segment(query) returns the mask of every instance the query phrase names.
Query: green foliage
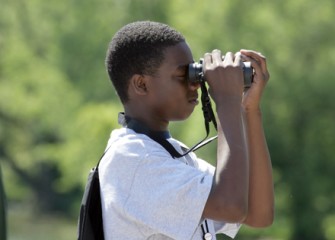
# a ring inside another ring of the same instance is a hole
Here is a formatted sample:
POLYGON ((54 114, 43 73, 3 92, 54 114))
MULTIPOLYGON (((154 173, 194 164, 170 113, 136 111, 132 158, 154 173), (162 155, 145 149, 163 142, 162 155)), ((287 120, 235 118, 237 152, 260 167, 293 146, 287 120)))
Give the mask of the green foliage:
MULTIPOLYGON (((260 1, 176 1, 113 0, 83 1, 1 0, 0 16, 0 159, 3 169, 3 177, 10 205, 14 203, 30 202, 42 212, 48 213, 57 211, 77 217, 81 195, 89 169, 96 163, 104 149, 111 129, 118 127, 117 114, 122 108, 109 82, 104 66, 105 53, 109 41, 117 29, 131 21, 149 19, 168 23, 184 34, 193 51, 195 61, 214 48, 235 52, 242 48, 258 50, 267 56, 271 78, 263 100, 264 125, 273 162, 276 197, 276 219, 273 226, 265 230, 243 228, 239 236, 243 239, 260 239, 262 235, 274 239, 335 239, 334 220, 335 184, 333 180, 335 132, 335 107, 333 99, 335 54, 334 0, 260 1)), ((201 111, 199 107, 187 122, 171 124, 172 134, 191 146, 205 136, 201 111)), ((198 151, 200 156, 213 163, 215 158, 215 142, 198 151)))

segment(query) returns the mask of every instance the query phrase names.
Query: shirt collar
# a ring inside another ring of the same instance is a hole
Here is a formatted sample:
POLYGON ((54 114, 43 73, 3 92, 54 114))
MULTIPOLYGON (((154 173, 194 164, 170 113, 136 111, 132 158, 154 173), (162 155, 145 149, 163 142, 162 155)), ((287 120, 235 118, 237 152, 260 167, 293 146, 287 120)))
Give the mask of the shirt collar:
POLYGON ((143 123, 138 120, 125 115, 125 113, 121 112, 120 112, 118 116, 118 123, 124 127, 131 129, 138 133, 144 134, 152 138, 156 138, 166 139, 171 138, 169 131, 156 131, 152 130, 147 126, 143 123))

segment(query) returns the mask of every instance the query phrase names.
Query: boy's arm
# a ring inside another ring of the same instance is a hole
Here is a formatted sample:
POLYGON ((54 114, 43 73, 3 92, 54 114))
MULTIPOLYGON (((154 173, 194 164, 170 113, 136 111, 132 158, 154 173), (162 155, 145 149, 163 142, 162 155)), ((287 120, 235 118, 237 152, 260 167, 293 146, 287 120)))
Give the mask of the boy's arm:
POLYGON ((249 190, 248 209, 248 213, 244 223, 250 226, 257 227, 265 227, 271 225, 273 221, 274 211, 274 199, 271 162, 263 130, 261 116, 261 112, 244 111, 244 123, 246 131, 246 135, 249 152, 249 190))
POLYGON ((260 107, 260 101, 265 85, 269 78, 265 58, 260 54, 253 51, 241 50, 242 56, 246 61, 250 61, 255 71, 254 81, 250 89, 242 97, 243 87, 243 74, 241 70, 241 57, 238 53, 235 57, 232 53, 227 53, 222 62, 221 51, 215 50, 210 54, 205 54, 204 61, 205 76, 210 88, 211 96, 216 104, 218 120, 218 145, 216 171, 213 181, 213 185, 203 212, 203 217, 228 222, 242 222, 253 227, 261 227, 270 225, 273 220, 274 201, 271 162, 263 130, 260 107))
POLYGON ((216 105, 218 121, 218 142, 216 170, 211 191, 204 209, 203 217, 215 220, 229 222, 242 222, 245 218, 247 214, 248 203, 249 171, 245 141, 244 137, 241 108, 241 104, 243 91, 243 74, 241 66, 241 55, 235 56, 231 53, 227 53, 223 61, 220 50, 215 50, 210 54, 205 54, 204 59, 205 78, 209 85, 209 92, 216 105))
POLYGON ((250 89, 244 94, 242 102, 242 111, 245 130, 249 162, 249 188, 248 213, 244 223, 254 227, 264 227, 272 224, 274 216, 274 193, 272 175, 272 169, 270 156, 267 145, 262 123, 262 116, 260 108, 260 100, 265 86, 269 78, 269 74, 267 69, 265 57, 258 53, 253 51, 242 50, 241 53, 246 57, 245 59, 251 62, 255 72, 254 81, 250 89))

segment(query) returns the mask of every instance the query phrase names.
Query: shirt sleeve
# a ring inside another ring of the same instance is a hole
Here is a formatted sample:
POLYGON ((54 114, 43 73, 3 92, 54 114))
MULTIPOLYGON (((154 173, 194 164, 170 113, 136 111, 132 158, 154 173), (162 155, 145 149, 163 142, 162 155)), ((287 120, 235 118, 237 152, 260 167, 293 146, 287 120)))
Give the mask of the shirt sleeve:
POLYGON ((213 221, 214 227, 216 233, 222 233, 232 238, 234 238, 238 232, 242 225, 239 223, 228 223, 213 221))
MULTIPOLYGON (((214 221, 212 219, 215 233, 222 233, 232 238, 234 238, 237 234, 241 226, 241 224, 237 223, 229 223, 214 221)), ((192 153, 190 154, 193 159, 196 159, 196 164, 197 168, 204 172, 206 172, 211 175, 214 176, 215 171, 215 167, 210 164, 202 159, 196 158, 196 154, 192 153)))
POLYGON ((194 233, 199 225, 205 204, 207 200, 212 184, 212 175, 190 166, 178 160, 165 156, 152 156, 147 156, 138 166, 132 184, 130 194, 125 204, 124 209, 126 213, 137 221, 145 224, 150 232, 143 234, 151 234, 155 232, 159 232, 174 239, 191 239, 194 233))

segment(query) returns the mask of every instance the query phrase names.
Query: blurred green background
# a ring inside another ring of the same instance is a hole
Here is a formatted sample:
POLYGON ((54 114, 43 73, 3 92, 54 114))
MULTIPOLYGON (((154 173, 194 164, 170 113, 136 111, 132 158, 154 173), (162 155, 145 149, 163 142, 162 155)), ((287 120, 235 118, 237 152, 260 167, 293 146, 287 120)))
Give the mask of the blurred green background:
MULTIPOLYGON (((257 239, 268 240, 291 239, 335 240, 335 181, 333 173, 335 168, 335 105, 334 100, 335 78, 335 2, 331 0, 231 1, 214 0, 204 1, 154 0, 150 1, 138 0, 49 0, 1 0, 0 5, 0 161, 8 207, 8 240, 75 239, 77 218, 83 190, 89 169, 95 164, 103 151, 111 130, 117 127, 117 112, 122 110, 104 68, 104 59, 108 43, 116 31, 125 24, 137 20, 151 20, 164 22, 174 27, 184 34, 193 52, 195 60, 215 48, 225 51, 237 51, 242 48, 259 50, 266 56, 271 77, 262 104, 265 129, 273 162, 276 200, 276 215, 274 224, 268 229, 254 229, 243 227, 236 239, 257 239)), ((205 135, 200 106, 193 116, 184 123, 173 123, 170 128, 174 136, 192 146, 205 135)), ((215 142, 198 152, 201 157, 212 161, 215 156, 215 142)))

